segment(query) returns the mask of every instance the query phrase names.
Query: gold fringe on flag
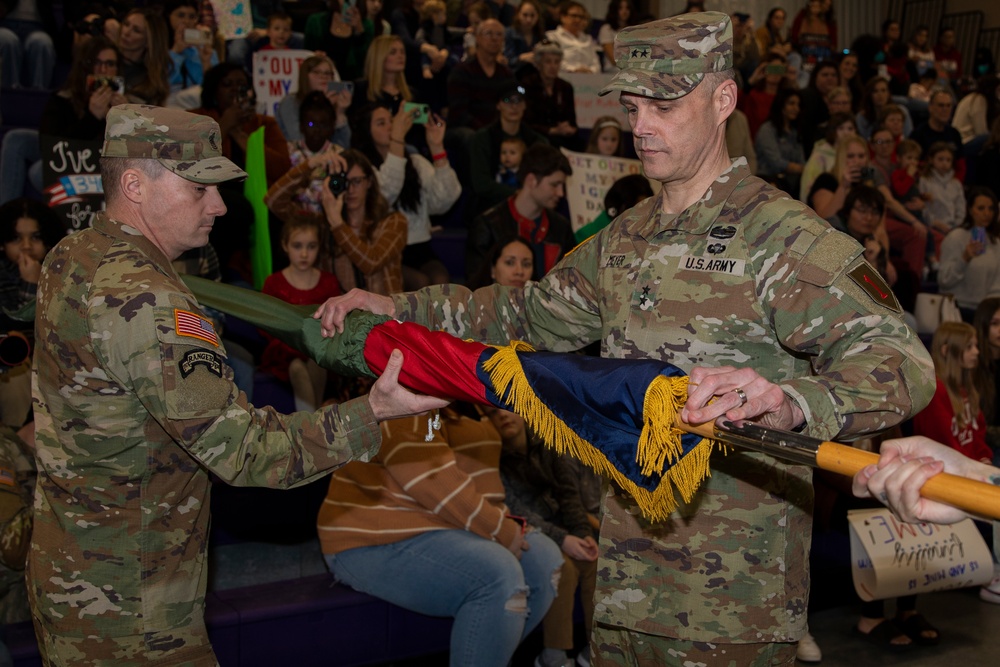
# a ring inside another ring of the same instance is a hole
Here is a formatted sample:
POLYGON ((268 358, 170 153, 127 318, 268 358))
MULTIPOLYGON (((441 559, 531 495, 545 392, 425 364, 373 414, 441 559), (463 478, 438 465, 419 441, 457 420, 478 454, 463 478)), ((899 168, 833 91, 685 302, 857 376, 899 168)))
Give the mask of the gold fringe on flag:
POLYGON ((686 376, 675 377, 657 376, 646 390, 643 409, 643 426, 635 456, 644 474, 663 473, 659 486, 652 492, 637 485, 614 466, 602 451, 575 433, 538 398, 525 376, 517 352, 534 350, 529 344, 514 340, 509 346, 497 347, 497 351, 484 365, 497 395, 506 398, 511 409, 522 417, 540 439, 561 454, 567 454, 579 460, 599 474, 608 477, 633 496, 643 516, 652 521, 664 521, 678 506, 674 491, 675 487, 685 502, 689 502, 700 485, 710 475, 709 460, 715 442, 703 438, 687 455, 682 457, 681 441, 682 431, 676 427, 678 413, 686 398, 688 380, 686 376))

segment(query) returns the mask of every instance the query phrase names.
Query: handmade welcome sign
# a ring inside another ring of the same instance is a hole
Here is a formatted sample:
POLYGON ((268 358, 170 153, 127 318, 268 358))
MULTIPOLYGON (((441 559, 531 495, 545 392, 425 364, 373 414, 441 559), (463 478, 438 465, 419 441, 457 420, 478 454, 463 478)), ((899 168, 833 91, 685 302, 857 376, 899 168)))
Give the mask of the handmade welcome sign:
POLYGON ((869 601, 986 584, 993 578, 992 554, 970 518, 950 526, 927 523, 913 524, 903 523, 886 508, 865 510, 853 510, 848 513, 853 579, 857 593, 862 600, 869 601))

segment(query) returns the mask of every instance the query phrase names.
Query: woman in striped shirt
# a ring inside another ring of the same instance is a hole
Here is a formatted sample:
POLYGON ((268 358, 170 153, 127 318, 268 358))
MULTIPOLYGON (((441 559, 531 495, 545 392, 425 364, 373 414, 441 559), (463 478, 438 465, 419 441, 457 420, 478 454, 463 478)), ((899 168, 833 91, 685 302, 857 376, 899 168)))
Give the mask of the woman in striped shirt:
POLYGON ((522 639, 540 623, 555 596, 562 559, 559 547, 549 538, 508 514, 498 470, 501 440, 491 422, 469 408, 470 418, 449 407, 440 413, 382 422, 383 445, 375 460, 349 463, 332 475, 329 491, 318 516, 318 531, 326 562, 336 578, 352 587, 411 610, 430 615, 455 617, 451 638, 450 664, 467 665, 505 667, 522 639))

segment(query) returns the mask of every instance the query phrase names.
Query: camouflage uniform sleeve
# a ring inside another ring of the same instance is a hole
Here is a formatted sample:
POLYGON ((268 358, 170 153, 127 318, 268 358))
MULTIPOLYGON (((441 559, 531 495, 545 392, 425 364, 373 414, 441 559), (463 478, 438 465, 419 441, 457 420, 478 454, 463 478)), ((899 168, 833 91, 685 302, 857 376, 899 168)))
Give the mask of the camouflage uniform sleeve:
POLYGON ((556 351, 571 351, 583 347, 599 337, 601 329, 600 305, 595 281, 599 251, 596 238, 583 244, 566 257, 541 280, 527 285, 523 290, 495 285, 482 288, 474 292, 457 285, 432 286, 415 292, 393 296, 396 318, 406 321, 414 321, 430 328, 439 328, 460 337, 478 340, 488 344, 505 344, 512 340, 524 340, 538 348, 556 351))
POLYGON ((19 450, 18 437, 10 428, 0 426, 0 565, 12 570, 19 571, 24 570, 32 531, 32 517, 31 498, 20 483, 21 473, 18 469, 19 450))
MULTIPOLYGON (((781 381, 782 388, 804 411, 809 434, 826 439, 837 437, 852 438, 886 429, 923 409, 934 395, 935 377, 931 358, 917 336, 902 320, 900 307, 872 268, 861 259, 862 249, 853 239, 832 229, 818 235, 800 234, 787 253, 793 262, 799 256, 793 280, 775 279, 763 288, 774 293, 763 301, 770 303, 774 331, 788 348, 811 356, 814 375, 781 381)), ((782 275, 779 266, 772 276, 782 275)))
POLYGON ((382 437, 366 396, 311 413, 299 412, 285 417, 269 407, 253 408, 235 386, 224 348, 210 336, 199 337, 180 332, 178 313, 201 313, 196 303, 186 295, 166 288, 150 293, 148 300, 134 299, 119 309, 100 304, 88 313, 95 351, 102 358, 102 365, 120 386, 134 393, 154 421, 201 464, 229 483, 241 485, 288 487, 304 483, 353 459, 366 460, 377 451, 382 437))

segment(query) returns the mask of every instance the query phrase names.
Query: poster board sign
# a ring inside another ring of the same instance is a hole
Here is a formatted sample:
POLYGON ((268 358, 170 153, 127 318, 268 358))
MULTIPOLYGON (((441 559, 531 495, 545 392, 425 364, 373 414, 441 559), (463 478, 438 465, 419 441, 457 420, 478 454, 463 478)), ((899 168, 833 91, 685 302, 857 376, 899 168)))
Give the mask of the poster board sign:
MULTIPOLYGON (((567 179, 565 190, 572 228, 574 232, 594 220, 604 208, 604 199, 609 188, 621 177, 633 174, 642 174, 642 166, 639 160, 573 152, 563 148, 562 151, 568 159, 573 172, 567 179)), ((649 180, 655 194, 660 190, 660 182, 649 180)))
POLYGON ((77 140, 41 135, 40 139, 44 201, 63 221, 69 234, 91 226, 93 216, 104 209, 104 196, 99 163, 102 142, 77 140))
POLYGON ((971 519, 950 525, 925 523, 909 524, 901 521, 887 508, 866 510, 853 510, 848 513, 853 577, 856 590, 862 600, 869 601, 986 584, 993 578, 992 554, 971 519))
POLYGON ((598 97, 598 92, 606 86, 614 75, 610 73, 560 73, 560 77, 572 84, 574 89, 574 99, 578 128, 592 128, 597 118, 610 115, 618 119, 627 132, 628 125, 617 93, 611 93, 603 97, 598 97))
POLYGON ((219 33, 227 40, 245 38, 252 30, 251 0, 211 0, 214 11, 219 33))
POLYGON ((290 50, 266 50, 253 53, 253 85, 257 101, 257 112, 275 117, 277 104, 288 94, 297 92, 299 72, 299 67, 304 60, 314 55, 313 51, 288 49, 290 50))

